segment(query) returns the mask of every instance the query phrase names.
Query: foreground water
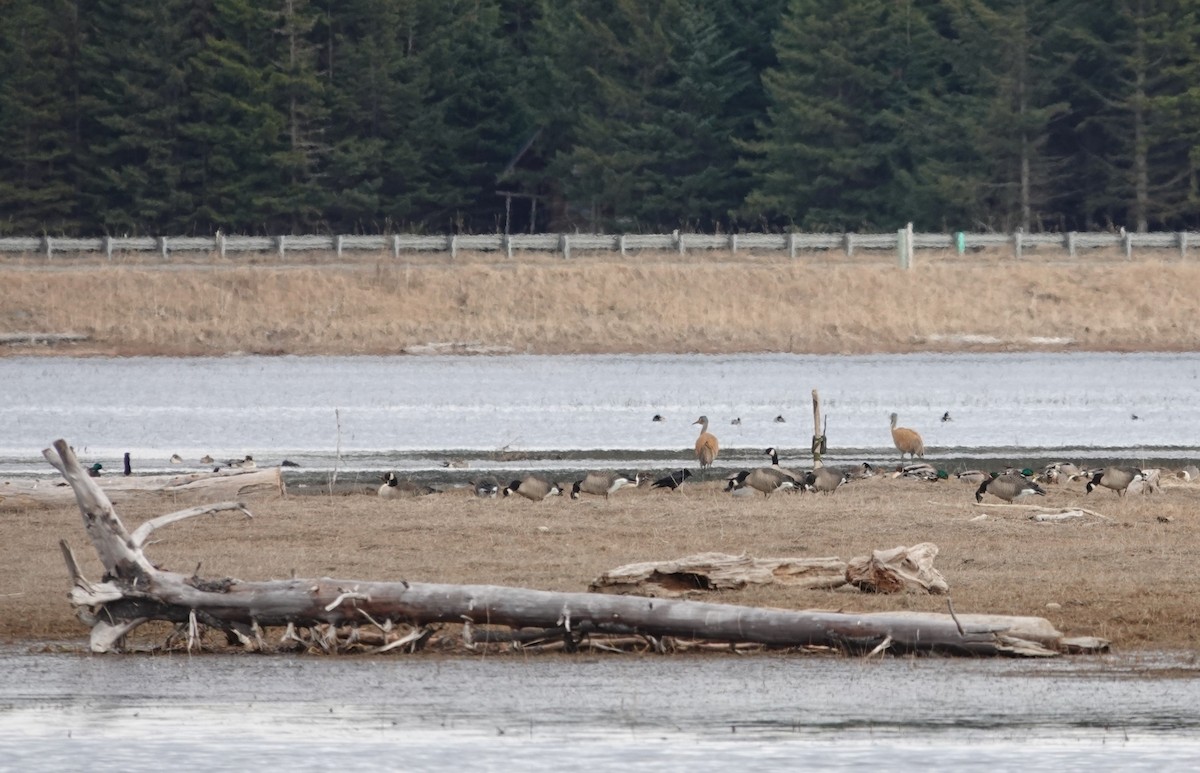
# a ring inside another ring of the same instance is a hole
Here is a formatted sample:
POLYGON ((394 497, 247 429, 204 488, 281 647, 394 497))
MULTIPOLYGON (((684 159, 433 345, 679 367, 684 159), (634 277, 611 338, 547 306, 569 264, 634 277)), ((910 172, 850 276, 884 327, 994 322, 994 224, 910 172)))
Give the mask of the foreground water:
POLYGON ((783 456, 806 456, 812 434, 811 389, 821 393, 832 460, 894 461, 887 416, 892 412, 924 434, 928 459, 1025 458, 1188 460, 1200 456, 1200 354, 1019 354, 826 356, 768 355, 523 356, 123 358, 0 358, 0 379, 6 398, 0 406, 0 474, 46 473, 40 450, 58 436, 69 439, 85 458, 119 470, 122 454, 129 451, 139 472, 167 471, 172 453, 194 468, 205 454, 222 461, 250 454, 269 464, 287 458, 310 470, 438 469, 448 457, 464 457, 473 467, 510 466, 512 457, 531 468, 612 463, 647 468, 688 463, 699 415, 708 415, 724 449, 717 465, 743 465, 770 444, 783 449, 783 456))
POLYGON ((1200 756, 1200 683, 1194 663, 1162 659, 1080 658, 1048 662, 921 659, 856 660, 801 657, 556 657, 480 659, 285 657, 94 657, 0 653, 0 770, 254 769, 283 765, 292 770, 323 770, 347 765, 366 770, 439 770, 452 769, 557 771, 566 766, 595 770, 864 769, 914 770, 1191 770, 1200 756))

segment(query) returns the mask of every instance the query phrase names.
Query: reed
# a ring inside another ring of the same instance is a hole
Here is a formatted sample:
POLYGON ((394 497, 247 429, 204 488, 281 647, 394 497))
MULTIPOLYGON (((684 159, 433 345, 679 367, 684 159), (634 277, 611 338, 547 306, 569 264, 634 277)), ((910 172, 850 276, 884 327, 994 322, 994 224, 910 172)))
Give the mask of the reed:
POLYGON ((1042 263, 921 261, 908 273, 894 267, 748 256, 744 261, 589 258, 563 262, 537 259, 409 263, 389 261, 320 267, 197 265, 183 266, 81 265, 52 269, 15 265, 0 268, 0 332, 87 333, 86 343, 8 349, 4 352, 118 355, 213 355, 234 352, 311 355, 389 354, 436 344, 532 353, 761 352, 849 353, 1040 348, 1037 339, 1063 339, 1059 346, 1088 350, 1193 350, 1200 339, 1200 264, 1169 262, 1042 263))

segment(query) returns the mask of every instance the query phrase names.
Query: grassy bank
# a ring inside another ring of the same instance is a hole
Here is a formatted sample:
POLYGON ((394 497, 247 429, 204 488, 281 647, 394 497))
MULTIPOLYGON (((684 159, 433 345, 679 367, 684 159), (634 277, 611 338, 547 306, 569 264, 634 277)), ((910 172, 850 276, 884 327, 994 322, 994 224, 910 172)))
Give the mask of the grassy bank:
MULTIPOLYGON (((344 579, 497 584, 580 592, 600 573, 626 563, 670 559, 706 550, 766 557, 857 557, 873 550, 930 541, 941 548, 934 565, 946 578, 957 611, 1046 617, 1066 634, 1105 636, 1121 651, 1194 648, 1200 643, 1200 577, 1195 573, 1192 546, 1200 537, 1200 484, 1176 484, 1155 495, 1120 498, 1108 491, 1085 495, 1083 481, 1055 486, 1036 504, 1085 507, 1104 515, 1063 523, 1032 523, 1027 509, 974 505, 974 487, 954 481, 930 483, 879 476, 850 484, 832 496, 804 494, 736 499, 721 492, 719 482, 699 483, 674 494, 644 487, 619 491, 611 500, 552 498, 536 504, 517 497, 481 501, 461 489, 413 500, 380 500, 368 487, 361 494, 293 497, 249 503, 254 519, 231 514, 186 521, 159 530, 147 554, 162 567, 187 573, 200 564, 203 577, 233 576, 249 580, 330 576, 344 579)), ((63 640, 85 646, 87 634, 64 597, 69 582, 56 541, 67 538, 93 581, 102 574, 75 507, 2 511, 7 558, 0 568, 0 641, 63 640)), ((710 599, 729 603, 861 611, 907 609, 945 612, 944 596, 880 595, 767 587, 719 594, 710 599)), ((130 529, 151 516, 183 508, 191 502, 175 501, 121 505, 116 506, 130 529)))
POLYGON ((310 266, 69 266, 50 270, 19 265, 0 268, 0 333, 82 333, 88 341, 54 346, 4 346, 0 352, 123 355, 209 355, 236 352, 271 354, 381 354, 425 350, 429 345, 533 353, 690 352, 759 352, 855 353, 977 349, 1192 350, 1200 339, 1200 264, 1121 262, 1059 264, 925 261, 909 272, 882 265, 818 264, 775 257, 729 261, 624 261, 605 259, 400 263, 385 261, 322 268, 310 266))

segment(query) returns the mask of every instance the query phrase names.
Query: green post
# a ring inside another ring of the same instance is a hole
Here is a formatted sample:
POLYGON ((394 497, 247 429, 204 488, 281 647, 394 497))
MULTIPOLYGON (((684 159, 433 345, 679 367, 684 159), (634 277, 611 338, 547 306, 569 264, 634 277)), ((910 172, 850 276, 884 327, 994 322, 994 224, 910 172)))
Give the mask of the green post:
POLYGON ((957 251, 960 256, 965 253, 966 245, 966 240, 965 233, 961 231, 955 233, 955 243, 957 251))

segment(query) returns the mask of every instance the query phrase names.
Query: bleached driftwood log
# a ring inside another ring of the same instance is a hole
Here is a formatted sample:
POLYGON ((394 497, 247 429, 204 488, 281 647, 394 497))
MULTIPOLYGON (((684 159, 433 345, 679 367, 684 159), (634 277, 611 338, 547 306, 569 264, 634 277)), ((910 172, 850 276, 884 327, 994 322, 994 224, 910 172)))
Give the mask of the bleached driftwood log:
POLYGON ((903 591, 942 594, 948 593, 949 587, 944 578, 933 566, 933 560, 938 552, 937 546, 931 543, 920 543, 910 547, 901 546, 888 550, 873 551, 872 555, 853 558, 847 565, 846 576, 848 582, 861 590, 880 593, 893 593, 903 591))
MULTIPOLYGON (((125 636, 149 620, 171 621, 186 629, 189 642, 198 640, 200 627, 218 629, 247 648, 265 649, 264 628, 284 627, 283 644, 322 642, 329 648, 359 637, 358 625, 372 625, 390 641, 380 651, 428 639, 433 623, 450 623, 540 630, 542 635, 559 636, 570 644, 598 634, 751 643, 783 647, 816 645, 856 652, 936 652, 973 655, 1053 655, 1069 646, 1046 622, 1042 628, 1026 626, 1024 618, 977 618, 939 614, 852 614, 818 611, 796 611, 585 593, 561 593, 497 586, 372 582, 324 578, 253 582, 230 578, 201 578, 158 569, 144 554, 146 527, 129 534, 103 490, 84 472, 67 443, 61 439, 43 454, 65 476, 75 494, 88 535, 107 573, 98 584, 85 580, 65 542, 63 550, 74 585, 71 596, 83 621, 91 626, 91 649, 97 653, 120 649, 125 636), (398 639, 390 635, 402 624, 414 629, 398 639)), ((195 515, 240 507, 232 503, 160 517, 155 526, 195 515)))
MULTIPOLYGON (((111 495, 126 499, 146 495, 201 495, 206 497, 235 499, 258 495, 282 496, 287 494, 280 467, 266 467, 249 470, 233 469, 208 472, 162 475, 109 476, 93 479, 100 488, 111 495)), ((24 507, 33 505, 56 506, 68 503, 76 497, 71 488, 56 482, 34 479, 2 479, 0 483, 0 503, 24 507)))
POLYGON ((846 584, 846 563, 838 558, 756 558, 745 555, 738 556, 720 553, 701 553, 673 560, 630 564, 607 571, 592 581, 588 591, 619 594, 635 594, 668 598, 679 597, 706 591, 739 590, 751 585, 782 584, 790 587, 831 589, 846 584))

